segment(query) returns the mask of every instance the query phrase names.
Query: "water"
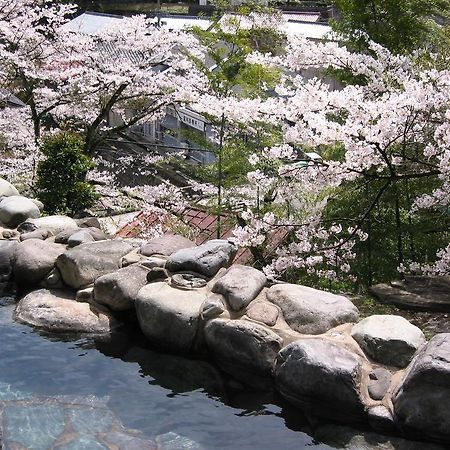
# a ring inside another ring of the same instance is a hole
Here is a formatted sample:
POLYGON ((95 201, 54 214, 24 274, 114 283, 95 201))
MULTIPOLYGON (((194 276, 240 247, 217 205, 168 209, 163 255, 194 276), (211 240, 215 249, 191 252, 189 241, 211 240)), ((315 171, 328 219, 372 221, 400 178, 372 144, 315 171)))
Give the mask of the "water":
POLYGON ((167 450, 184 449, 259 449, 354 449, 430 449, 438 447, 420 442, 416 448, 413 443, 316 421, 307 421, 302 414, 271 394, 248 392, 207 363, 164 354, 148 349, 141 336, 122 335, 110 341, 46 335, 23 325, 14 323, 11 318, 14 305, 7 299, 0 300, 0 413, 3 404, 3 423, 4 441, 15 434, 22 448, 46 450, 66 426, 67 432, 54 449, 92 450, 106 448, 94 440, 100 435, 116 443, 123 440, 125 449, 132 449, 140 441, 142 448, 167 450))

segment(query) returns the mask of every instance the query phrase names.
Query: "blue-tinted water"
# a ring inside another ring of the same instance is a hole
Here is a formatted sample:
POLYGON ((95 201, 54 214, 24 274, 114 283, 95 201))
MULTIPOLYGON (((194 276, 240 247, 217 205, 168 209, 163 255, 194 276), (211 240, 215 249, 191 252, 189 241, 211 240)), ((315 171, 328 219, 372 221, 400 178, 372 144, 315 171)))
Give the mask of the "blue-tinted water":
MULTIPOLYGON (((21 324, 14 323, 11 318, 14 305, 4 299, 0 304, 0 409, 2 405, 1 390, 23 393, 36 398, 45 398, 46 404, 54 398, 86 397, 104 403, 107 407, 99 410, 103 421, 110 414, 127 429, 137 430, 141 438, 159 442, 153 448, 172 450, 182 448, 225 449, 280 449, 284 450, 310 448, 318 450, 336 448, 361 449, 416 449, 436 448, 423 443, 416 447, 405 441, 389 443, 389 439, 372 434, 369 439, 364 439, 359 431, 332 426, 317 422, 312 425, 299 413, 270 394, 250 393, 206 363, 160 353, 147 349, 141 337, 121 335, 111 342, 86 339, 71 339, 46 335, 21 324)), ((46 435, 40 430, 42 437, 37 431, 31 449, 46 448, 46 442, 36 443, 46 435)), ((82 447, 89 450, 97 448, 95 444, 85 440, 82 447)), ((74 441, 67 448, 80 449, 82 444, 74 441)), ((36 402, 31 404, 38 416, 41 404, 36 402)), ((10 422, 20 413, 10 408, 10 422)), ((88 428, 99 419, 93 419, 84 424, 88 428)), ((60 408, 58 403, 57 408, 53 405, 52 414, 60 408)), ((26 418, 28 428, 30 419, 26 418)))

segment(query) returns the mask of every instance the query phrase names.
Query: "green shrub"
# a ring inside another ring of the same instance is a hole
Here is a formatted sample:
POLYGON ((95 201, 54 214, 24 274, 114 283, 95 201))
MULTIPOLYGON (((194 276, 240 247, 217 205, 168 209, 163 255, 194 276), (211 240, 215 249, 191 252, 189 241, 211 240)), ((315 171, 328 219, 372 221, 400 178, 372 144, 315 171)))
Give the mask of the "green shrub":
POLYGON ((41 151, 46 158, 39 163, 37 171, 37 181, 36 186, 38 193, 38 198, 44 203, 45 209, 48 213, 74 214, 81 210, 90 207, 96 201, 97 197, 93 186, 86 182, 87 172, 94 167, 93 160, 83 152, 84 143, 82 138, 77 135, 69 133, 61 133, 54 136, 45 138, 41 146, 41 151))

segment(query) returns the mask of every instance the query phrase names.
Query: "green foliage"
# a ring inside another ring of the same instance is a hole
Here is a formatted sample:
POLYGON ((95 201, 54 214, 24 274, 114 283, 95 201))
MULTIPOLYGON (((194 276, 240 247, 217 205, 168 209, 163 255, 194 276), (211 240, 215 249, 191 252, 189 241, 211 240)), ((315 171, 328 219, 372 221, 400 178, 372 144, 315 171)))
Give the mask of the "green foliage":
POLYGON ((72 214, 91 206, 97 198, 94 187, 85 181, 87 172, 95 166, 89 157, 83 153, 84 140, 75 134, 63 133, 45 139, 41 146, 41 152, 46 158, 38 164, 36 186, 38 193, 38 198, 44 203, 46 211, 51 214, 57 213, 72 214))
POLYGON ((347 36, 357 51, 363 51, 367 49, 367 37, 376 42, 386 47, 394 53, 408 53, 420 48, 426 48, 441 31, 433 18, 438 17, 448 17, 450 10, 450 2, 446 0, 405 0, 401 1, 393 0, 330 0, 339 10, 341 20, 333 22, 333 29, 347 36))

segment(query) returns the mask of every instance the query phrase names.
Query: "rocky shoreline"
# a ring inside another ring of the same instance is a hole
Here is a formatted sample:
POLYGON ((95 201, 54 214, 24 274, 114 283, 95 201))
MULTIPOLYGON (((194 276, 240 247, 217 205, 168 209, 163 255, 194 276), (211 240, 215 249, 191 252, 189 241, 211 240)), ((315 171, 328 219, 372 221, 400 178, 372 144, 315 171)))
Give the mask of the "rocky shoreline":
POLYGON ((290 403, 318 415, 342 422, 365 422, 378 432, 445 443, 450 441, 450 334, 437 334, 428 343, 421 330, 398 315, 372 315, 360 321, 358 309, 345 297, 299 285, 285 284, 269 284, 264 274, 254 268, 232 263, 237 250, 229 241, 212 240, 198 246, 182 236, 168 235, 146 242, 134 239, 116 239, 101 232, 95 218, 76 220, 63 216, 40 217, 39 203, 18 195, 14 187, 0 179, 0 284, 5 287, 14 283, 29 292, 18 302, 14 315, 15 320, 50 332, 108 334, 119 328, 124 317, 134 319, 151 344, 172 352, 211 359, 224 371, 253 389, 275 389, 290 403))

